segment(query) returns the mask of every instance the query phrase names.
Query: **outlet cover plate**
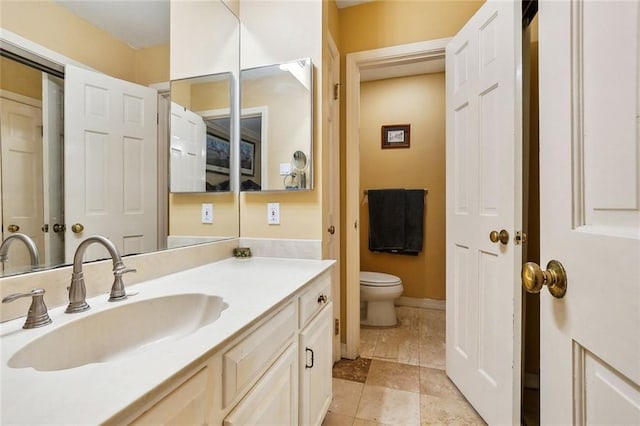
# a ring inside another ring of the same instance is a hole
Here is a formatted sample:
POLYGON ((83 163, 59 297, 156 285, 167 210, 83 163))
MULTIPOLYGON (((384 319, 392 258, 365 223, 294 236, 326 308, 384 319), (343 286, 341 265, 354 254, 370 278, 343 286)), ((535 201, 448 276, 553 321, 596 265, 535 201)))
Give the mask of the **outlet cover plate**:
POLYGON ((267 208, 267 212, 268 216, 267 219, 267 223, 271 225, 279 225, 280 223, 280 204, 278 203, 268 203, 267 208))
POLYGON ((212 224, 213 222, 213 205, 210 203, 203 203, 201 206, 201 222, 204 224, 212 224))

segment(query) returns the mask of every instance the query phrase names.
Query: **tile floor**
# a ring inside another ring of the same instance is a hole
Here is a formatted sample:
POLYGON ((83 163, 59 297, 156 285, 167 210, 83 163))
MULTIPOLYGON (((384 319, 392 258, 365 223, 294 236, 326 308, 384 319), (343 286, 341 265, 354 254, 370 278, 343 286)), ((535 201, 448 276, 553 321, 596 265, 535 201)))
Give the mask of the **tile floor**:
POLYGON ((334 366, 333 399, 323 426, 425 425, 432 424, 485 425, 483 421, 445 374, 445 311, 406 307, 397 307, 399 324, 395 327, 379 328, 362 327, 361 332, 361 359, 351 362, 344 360, 334 366))

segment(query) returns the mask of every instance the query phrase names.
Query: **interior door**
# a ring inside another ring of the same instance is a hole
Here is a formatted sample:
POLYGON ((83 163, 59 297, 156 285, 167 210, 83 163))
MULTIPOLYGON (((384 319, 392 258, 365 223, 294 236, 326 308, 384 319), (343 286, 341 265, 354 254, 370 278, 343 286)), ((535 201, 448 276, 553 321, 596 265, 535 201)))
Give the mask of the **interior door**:
POLYGON ((446 370, 448 375, 488 424, 518 424, 520 420, 521 289, 520 285, 521 247, 514 238, 521 225, 522 191, 522 91, 520 75, 521 65, 521 6, 519 2, 487 1, 446 47, 446 92, 447 96, 446 159, 447 250, 446 255, 446 370))
POLYGON ((170 131, 171 135, 170 148, 170 187, 172 192, 205 192, 206 145, 206 128, 203 118, 199 115, 181 106, 175 102, 171 102, 171 110, 170 131))
MULTIPOLYGON (((2 171, 3 223, 3 239, 15 232, 26 234, 33 239, 41 257, 44 253, 43 222, 42 139, 42 117, 41 108, 5 98, 0 98, 1 145, 3 164, 2 171)), ((11 245, 8 261, 4 265, 5 274, 31 270, 31 261, 27 250, 23 244, 19 242, 11 245)))
MULTIPOLYGON (((157 137, 157 94, 156 90, 76 67, 67 65, 65 69, 65 148, 64 152, 65 182, 65 209, 67 228, 65 239, 65 251, 66 263, 71 262, 78 244, 87 236, 99 234, 109 238, 119 249, 122 254, 146 252, 157 249, 157 137)), ((107 257, 105 249, 93 244, 86 253, 85 260, 107 257)))
POLYGON ((64 199, 63 188, 64 184, 63 167, 64 144, 63 123, 63 116, 64 84, 62 80, 46 73, 42 73, 42 113, 44 125, 43 130, 43 169, 44 235, 44 245, 45 249, 44 264, 49 265, 58 265, 64 263, 64 236, 65 232, 64 223, 64 199))
MULTIPOLYGON (((339 89, 340 66, 339 59, 339 52, 332 39, 329 39, 329 51, 327 67, 329 71, 327 124, 329 141, 327 145, 327 157, 329 162, 328 171, 328 191, 326 229, 327 233, 325 238, 327 249, 327 258, 337 260, 332 270, 333 315, 334 321, 340 318, 340 219, 340 163, 339 118, 340 112, 339 89)), ((338 331, 333 333, 333 357, 334 363, 341 358, 341 334, 338 326, 338 331)))
POLYGON ((552 259, 563 264, 567 277, 567 291, 563 299, 553 298, 545 288, 541 295, 541 424, 640 424, 640 104, 640 2, 544 1, 539 6, 539 27, 541 247, 542 268, 552 259))

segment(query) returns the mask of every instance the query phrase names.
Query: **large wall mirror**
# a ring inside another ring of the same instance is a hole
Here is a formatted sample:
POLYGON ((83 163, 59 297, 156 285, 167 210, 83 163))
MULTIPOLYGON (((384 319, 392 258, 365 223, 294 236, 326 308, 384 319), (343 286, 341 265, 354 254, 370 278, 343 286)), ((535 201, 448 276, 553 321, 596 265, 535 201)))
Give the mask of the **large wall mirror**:
POLYGON ((241 95, 240 185, 242 191, 304 190, 313 188, 312 151, 313 153, 312 116, 313 71, 310 59, 304 59, 273 65, 241 70, 241 95))
MULTIPOLYGON (((0 79, 1 111, 0 203, 3 242, 13 234, 25 234, 34 241, 39 253, 39 263, 33 266, 25 245, 13 238, 8 250, 8 259, 0 264, 3 276, 71 264, 76 245, 89 235, 102 234, 111 239, 124 255, 150 252, 166 248, 239 237, 239 215, 237 194, 233 192, 233 172, 216 159, 216 179, 203 187, 220 193, 186 194, 169 194, 169 127, 171 104, 169 89, 155 89, 168 84, 169 69, 168 20, 157 19, 157 25, 165 27, 167 38, 165 45, 131 48, 120 41, 118 32, 101 28, 100 43, 94 42, 88 34, 86 44, 91 44, 92 55, 65 41, 64 33, 73 34, 72 38, 84 38, 84 28, 99 26, 89 15, 69 17, 69 10, 60 13, 66 2, 37 1, 32 2, 3 1, 3 27, 0 36, 2 50, 0 79), (106 123, 106 116, 123 118, 128 126, 149 128, 147 133, 125 133, 115 130, 121 126, 106 123), (203 203, 213 205, 213 223, 203 223, 201 212, 203 203), (106 95, 112 85, 127 88, 118 99, 106 95), (119 50, 100 53, 100 48, 117 46, 119 50), (130 78, 118 72, 131 69, 130 78), (82 111, 91 112, 91 117, 80 117, 82 111), (54 42, 43 48, 50 36, 54 42), (118 147, 111 151, 114 140, 118 147)), ((219 139, 232 132, 233 119, 204 117, 219 139)), ((237 84, 229 75, 239 75, 239 60, 230 65, 229 73, 215 76, 209 84, 225 86, 229 103, 230 85, 237 84)), ((127 6, 127 14, 148 20, 143 8, 163 6, 169 15, 169 2, 141 2, 130 3, 142 9, 134 13, 127 6)), ((225 110, 224 107, 193 98, 190 106, 193 111, 225 110)), ((239 26, 238 18, 221 2, 220 18, 239 26)), ((117 4, 107 1, 81 2, 83 7, 120 8, 117 4)), ((100 247, 92 245, 84 259, 89 260, 107 257, 100 247)), ((146 24, 131 29, 146 32, 146 24)), ((236 42, 239 57, 239 36, 236 42)))

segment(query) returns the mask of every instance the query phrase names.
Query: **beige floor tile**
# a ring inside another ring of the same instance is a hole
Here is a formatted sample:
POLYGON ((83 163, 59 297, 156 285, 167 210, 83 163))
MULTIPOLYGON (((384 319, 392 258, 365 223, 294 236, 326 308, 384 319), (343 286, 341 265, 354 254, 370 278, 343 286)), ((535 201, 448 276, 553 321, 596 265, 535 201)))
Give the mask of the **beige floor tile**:
POLYGON ((421 425, 439 424, 472 425, 484 425, 486 424, 466 400, 461 401, 452 399, 441 398, 428 395, 421 395, 420 409, 421 411, 421 425))
POLYGON ((328 412, 324 419, 323 418, 322 426, 352 426, 354 423, 354 417, 328 412))
POLYGON ((443 338, 435 337, 421 338, 419 350, 420 352, 420 366, 425 367, 443 369, 445 368, 445 343, 443 338))
POLYGON ((372 361, 368 376, 365 385, 369 385, 380 386, 388 388, 418 393, 420 392, 420 372, 419 367, 410 365, 373 359, 372 361))
POLYGON ((420 393, 443 398, 460 400, 464 400, 464 398, 455 385, 447 376, 444 370, 421 367, 420 370, 420 393))
POLYGON ((365 385, 356 416, 357 419, 369 420, 390 425, 402 425, 407 426, 420 424, 420 395, 416 393, 393 389, 377 386, 365 385))
POLYGON ((441 310, 422 309, 419 314, 419 323, 421 336, 428 337, 443 337, 444 339, 446 329, 445 328, 445 311, 441 310))
POLYGON ((418 328, 420 323, 420 312, 422 309, 418 308, 402 306, 396 306, 396 313, 398 321, 398 327, 405 328, 418 328))
POLYGON ((333 398, 329 410, 330 412, 347 416, 354 417, 358 407, 364 387, 363 383, 334 378, 332 387, 333 393, 333 398))
POLYGON ((389 426, 382 423, 379 423, 374 421, 362 419, 358 419, 356 418, 353 424, 353 426, 389 426))
POLYGON ((367 328, 362 327, 360 331, 360 356, 366 358, 373 358, 380 331, 379 329, 367 328))
POLYGON ((389 328, 380 330, 378 339, 374 353, 373 358, 382 359, 397 362, 412 360, 416 355, 410 351, 420 350, 414 343, 419 342, 420 331, 416 328, 389 328))

